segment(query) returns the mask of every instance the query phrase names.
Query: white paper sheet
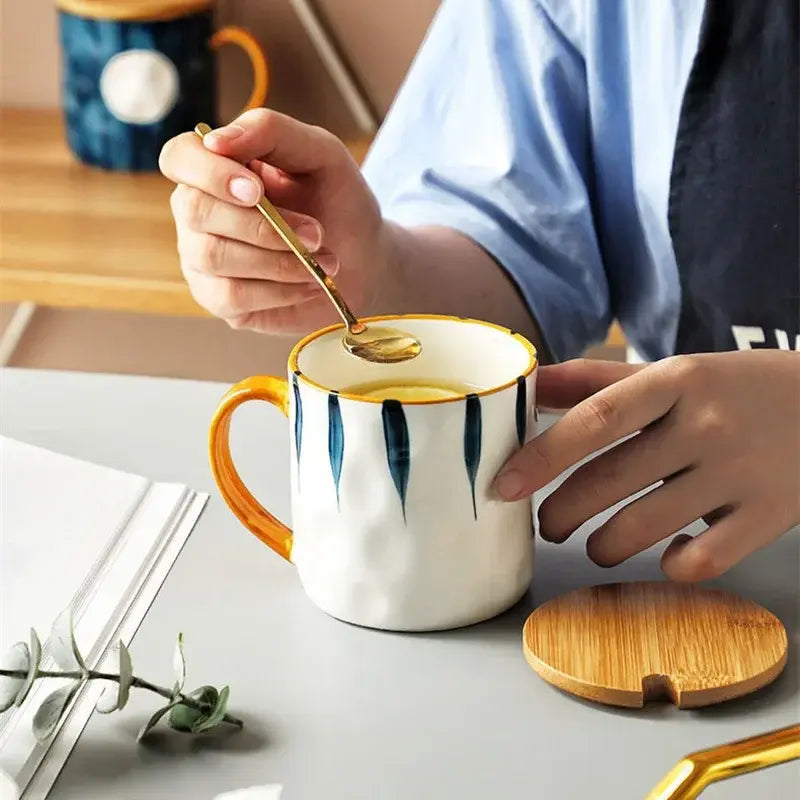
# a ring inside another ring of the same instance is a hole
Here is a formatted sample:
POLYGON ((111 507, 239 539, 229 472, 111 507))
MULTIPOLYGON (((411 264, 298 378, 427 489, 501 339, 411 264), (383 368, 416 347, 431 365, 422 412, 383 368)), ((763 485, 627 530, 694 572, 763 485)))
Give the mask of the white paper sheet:
MULTIPOLYGON (((205 505, 207 497, 179 484, 150 483, 146 478, 84 462, 0 436, 0 644, 3 650, 18 640, 27 641, 29 627, 35 627, 43 643, 42 669, 55 669, 46 640, 53 620, 68 606, 74 611, 76 639, 91 669, 109 665, 109 648, 121 639, 127 646, 205 505)), ((37 743, 31 731, 31 719, 42 699, 59 686, 58 681, 50 680, 37 683, 23 706, 0 717, 0 765, 20 785, 23 800, 45 798, 89 717, 103 687, 91 683, 77 696, 56 734, 44 745, 37 743)))

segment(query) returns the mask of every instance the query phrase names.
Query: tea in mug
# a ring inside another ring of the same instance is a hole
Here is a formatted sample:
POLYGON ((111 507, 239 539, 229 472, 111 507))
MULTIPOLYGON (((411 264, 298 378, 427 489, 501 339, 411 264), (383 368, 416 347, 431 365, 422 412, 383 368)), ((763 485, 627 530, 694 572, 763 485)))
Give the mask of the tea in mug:
POLYGON ((455 398, 481 391, 482 387, 464 382, 430 379, 394 379, 371 381, 348 386, 342 389, 342 393, 383 400, 389 399, 414 402, 455 398))

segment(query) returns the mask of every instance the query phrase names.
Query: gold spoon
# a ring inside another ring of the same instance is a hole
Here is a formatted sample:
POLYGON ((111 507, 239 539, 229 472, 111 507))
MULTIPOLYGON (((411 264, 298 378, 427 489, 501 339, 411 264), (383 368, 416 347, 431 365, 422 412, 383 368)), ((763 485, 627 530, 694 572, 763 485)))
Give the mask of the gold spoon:
MULTIPOLYGON (((389 327, 369 328, 355 317, 341 296, 335 284, 305 247, 292 229, 268 199, 263 195, 256 206, 295 255, 318 282, 344 321, 347 331, 342 341, 346 350, 355 356, 374 363, 393 363, 412 359, 420 354, 422 347, 418 340, 401 331, 389 327)), ((206 123, 197 123, 195 133, 202 138, 212 130, 206 123)))

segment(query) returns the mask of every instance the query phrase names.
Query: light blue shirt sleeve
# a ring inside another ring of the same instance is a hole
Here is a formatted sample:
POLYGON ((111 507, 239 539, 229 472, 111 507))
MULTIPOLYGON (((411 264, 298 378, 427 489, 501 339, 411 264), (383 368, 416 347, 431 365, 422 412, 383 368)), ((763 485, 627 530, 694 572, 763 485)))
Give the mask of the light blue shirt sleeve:
POLYGON ((379 199, 385 217, 406 226, 439 225, 455 229, 478 243, 507 271, 527 303, 555 360, 578 356, 590 344, 604 340, 611 318, 609 290, 595 231, 591 203, 592 168, 585 64, 579 51, 538 2, 517 0, 444 0, 364 166, 364 175, 379 199))

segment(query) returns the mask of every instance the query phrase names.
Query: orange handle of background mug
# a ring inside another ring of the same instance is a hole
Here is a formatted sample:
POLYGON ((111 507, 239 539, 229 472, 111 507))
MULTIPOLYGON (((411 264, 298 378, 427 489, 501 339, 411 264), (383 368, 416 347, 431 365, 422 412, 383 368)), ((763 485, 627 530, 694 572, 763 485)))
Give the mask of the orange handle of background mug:
POLYGON ((267 95, 269 83, 269 73, 268 64, 265 52, 259 43, 249 32, 237 26, 225 26, 215 33, 210 40, 210 46, 215 50, 226 43, 235 44, 242 48, 249 58, 253 69, 254 84, 250 97, 241 112, 254 108, 263 106, 267 95))
POLYGON ((266 376, 249 377, 231 387, 223 397, 212 419, 209 436, 209 455, 212 471, 218 487, 224 499, 244 526, 282 557, 290 561, 293 538, 292 531, 268 512, 249 491, 240 477, 234 465, 230 450, 229 435, 231 418, 237 407, 250 400, 260 400, 271 403, 288 416, 288 384, 285 379, 266 376))

